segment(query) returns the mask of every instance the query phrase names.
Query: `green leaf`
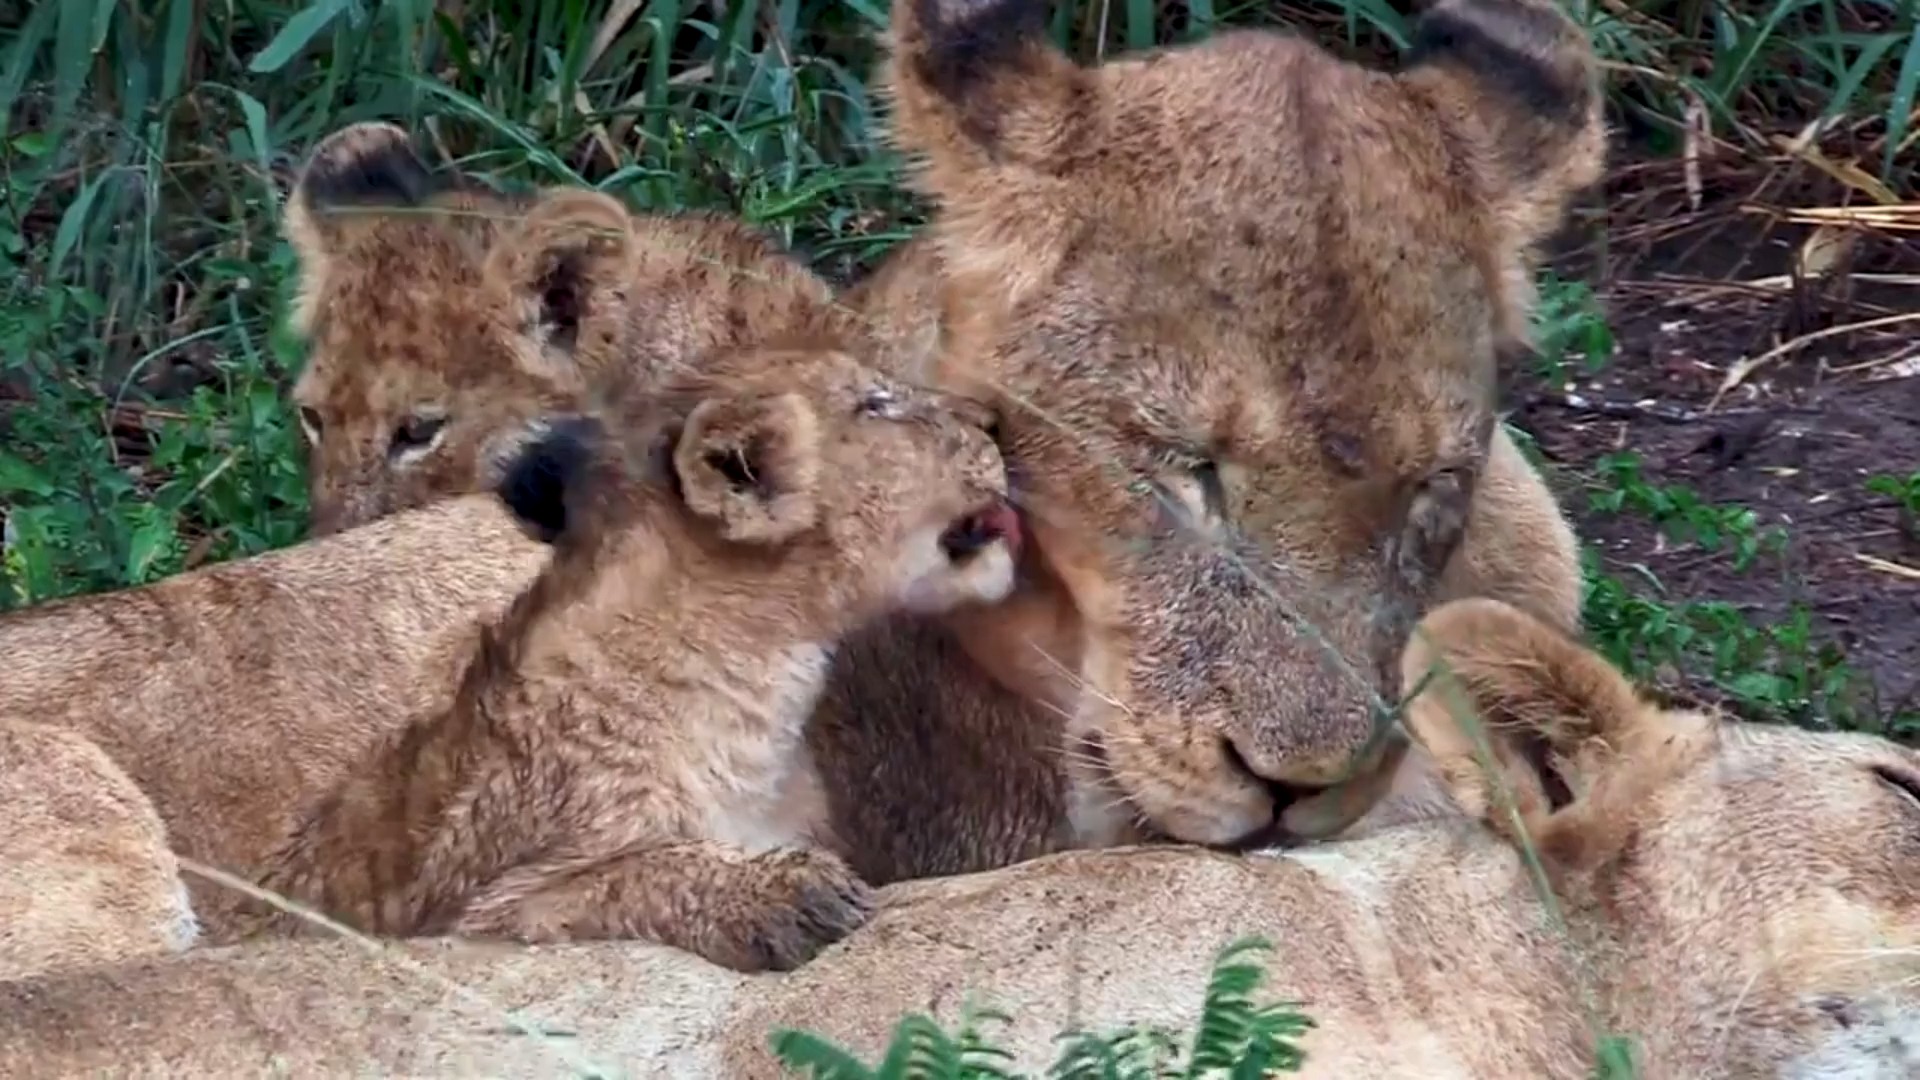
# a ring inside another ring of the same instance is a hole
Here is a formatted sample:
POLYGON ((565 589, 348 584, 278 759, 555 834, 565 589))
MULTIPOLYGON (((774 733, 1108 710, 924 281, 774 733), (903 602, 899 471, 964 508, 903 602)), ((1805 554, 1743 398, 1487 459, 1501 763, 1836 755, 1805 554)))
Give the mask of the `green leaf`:
POLYGON ((875 1074, 844 1049, 810 1032, 782 1029, 774 1033, 771 1040, 772 1053, 790 1069, 806 1069, 813 1080, 875 1080, 875 1074))
POLYGON ((249 71, 256 74, 266 74, 279 71, 347 7, 346 0, 318 0, 288 20, 279 32, 249 63, 249 71))
POLYGON ((29 13, 25 21, 16 29, 12 48, 9 52, 5 71, 0 74, 0 116, 11 116, 13 105, 23 87, 35 60, 40 54, 43 41, 55 27, 58 14, 63 10, 61 4, 44 2, 29 5, 29 13))
POLYGON ((161 554, 170 550, 176 535, 173 520, 166 516, 158 516, 136 528, 130 541, 124 579, 130 584, 139 584, 144 582, 154 559, 161 554))
POLYGON ((31 159, 38 159, 45 156, 52 148, 52 141, 44 131, 28 131, 11 140, 11 147, 14 152, 31 159))
POLYGON ((117 0, 95 0, 92 24, 92 36, 90 54, 97 54, 103 46, 107 35, 111 28, 113 14, 117 0))
POLYGON ((1917 91, 1920 91, 1920 10, 1915 10, 1910 3, 1906 29, 1909 37, 1892 97, 1888 104, 1886 115, 1888 133, 1885 142, 1885 157, 1882 171, 1884 177, 1891 177, 1897 151, 1904 145, 1917 91))
POLYGON ((1778 702, 1785 698, 1789 689, 1787 681, 1775 675, 1764 672, 1747 672, 1730 679, 1726 684, 1729 691, 1747 700, 1759 702, 1778 702))
POLYGON ((45 498, 53 493, 55 487, 35 466, 0 449, 0 494, 11 493, 25 493, 45 498))
POLYGON ((172 101, 183 89, 186 65, 195 27, 195 0, 170 0, 165 43, 162 59, 160 93, 162 101, 172 101))
POLYGON ((262 103, 249 94, 238 89, 231 90, 239 104, 244 118, 250 143, 270 198, 277 202, 277 190, 271 180, 270 148, 266 112, 262 103))
POLYGON ((62 216, 56 231, 52 248, 50 266, 57 270, 77 245, 93 202, 105 181, 113 174, 109 171, 102 171, 93 177, 80 191, 78 195, 62 216))

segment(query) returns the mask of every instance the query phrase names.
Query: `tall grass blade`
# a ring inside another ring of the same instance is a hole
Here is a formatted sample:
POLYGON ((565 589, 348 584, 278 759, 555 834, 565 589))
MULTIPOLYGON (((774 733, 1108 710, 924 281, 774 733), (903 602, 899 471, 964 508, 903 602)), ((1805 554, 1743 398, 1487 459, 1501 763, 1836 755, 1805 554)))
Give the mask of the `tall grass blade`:
POLYGON ((250 72, 256 74, 269 74, 279 71, 346 10, 349 0, 316 0, 312 4, 295 14, 253 59, 247 67, 250 72))
POLYGON ((1896 159, 1904 144, 1914 112, 1916 89, 1920 87, 1920 5, 1908 0, 1905 17, 1907 40, 1895 87, 1886 109, 1887 127, 1886 146, 1882 168, 1882 179, 1891 182, 1896 159))

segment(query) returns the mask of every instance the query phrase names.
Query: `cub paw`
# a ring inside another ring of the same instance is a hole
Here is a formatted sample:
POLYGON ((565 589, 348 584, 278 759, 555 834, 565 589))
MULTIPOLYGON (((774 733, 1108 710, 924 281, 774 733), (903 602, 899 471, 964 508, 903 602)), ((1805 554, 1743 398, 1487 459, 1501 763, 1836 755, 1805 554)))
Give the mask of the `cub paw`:
POLYGON ((742 971, 787 971, 801 966, 823 949, 867 922, 874 905, 873 890, 839 858, 821 851, 797 851, 765 856, 768 865, 763 888, 757 896, 740 898, 749 908, 742 911, 716 961, 742 971))

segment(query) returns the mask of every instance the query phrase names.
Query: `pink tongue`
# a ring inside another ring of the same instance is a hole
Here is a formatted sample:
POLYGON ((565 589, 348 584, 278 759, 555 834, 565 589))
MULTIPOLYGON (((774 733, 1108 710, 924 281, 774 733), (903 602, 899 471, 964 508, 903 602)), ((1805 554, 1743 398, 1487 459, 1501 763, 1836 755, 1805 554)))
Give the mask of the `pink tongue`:
POLYGON ((1004 502, 997 502, 991 507, 976 514, 975 519, 983 531, 1004 538, 1010 554, 1017 557, 1022 539, 1022 531, 1019 516, 1011 506, 1004 502))

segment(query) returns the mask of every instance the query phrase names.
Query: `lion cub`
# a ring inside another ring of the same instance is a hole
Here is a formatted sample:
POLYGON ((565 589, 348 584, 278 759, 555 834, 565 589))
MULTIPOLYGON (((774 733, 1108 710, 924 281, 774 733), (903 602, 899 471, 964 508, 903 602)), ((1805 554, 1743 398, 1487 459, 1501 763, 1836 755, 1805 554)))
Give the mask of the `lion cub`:
POLYGON ((449 710, 412 723, 316 808, 270 861, 262 885, 375 933, 503 936, 532 941, 618 936, 657 940, 740 970, 790 969, 865 920, 869 888, 829 850, 825 798, 801 737, 839 639, 892 611, 934 612, 1003 598, 1012 584, 1018 521, 1005 503, 1005 473, 980 407, 896 385, 834 350, 726 354, 672 379, 611 436, 592 418, 559 419, 514 462, 498 492, 520 517, 555 544, 551 565, 482 640, 449 710))

